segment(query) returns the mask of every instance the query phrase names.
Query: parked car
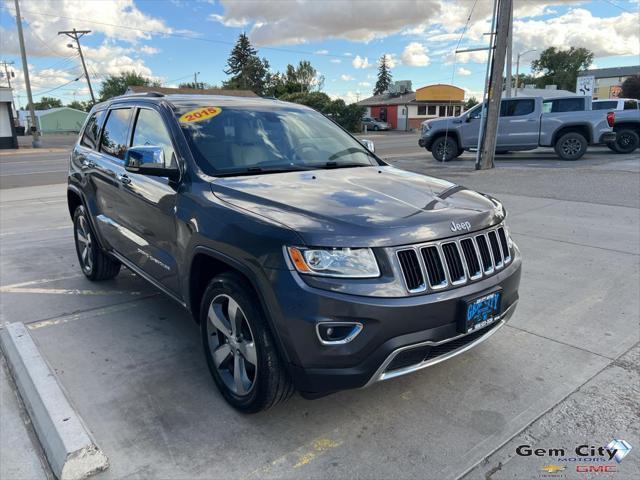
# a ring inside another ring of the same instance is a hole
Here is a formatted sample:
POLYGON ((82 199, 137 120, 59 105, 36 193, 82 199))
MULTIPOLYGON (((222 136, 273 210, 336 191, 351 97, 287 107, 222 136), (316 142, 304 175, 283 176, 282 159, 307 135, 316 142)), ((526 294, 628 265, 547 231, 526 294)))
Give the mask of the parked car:
POLYGON ((517 304, 522 258, 506 227, 506 210, 496 198, 442 180, 390 167, 345 130, 306 106, 264 99, 221 96, 148 94, 118 97, 94 106, 70 157, 67 204, 74 223, 74 237, 80 269, 93 282, 115 277, 123 264, 191 312, 199 326, 208 367, 223 397, 234 407, 247 413, 266 409, 289 397, 296 389, 309 399, 347 388, 357 388, 413 372, 453 357, 488 339, 511 317, 517 304))
POLYGON ((592 110, 606 110, 610 111, 627 110, 640 110, 640 101, 636 99, 602 99, 600 100, 592 100, 592 110))
MULTIPOLYGON (((540 147, 553 147, 560 158, 567 160, 577 160, 583 156, 589 145, 604 144, 615 141, 615 134, 612 130, 615 118, 614 112, 591 111, 548 113, 543 113, 543 99, 539 97, 519 97, 502 100, 497 136, 496 150, 503 151, 531 150, 540 147)), ((437 161, 448 161, 460 155, 464 150, 477 149, 482 103, 459 116, 423 121, 419 146, 428 149, 437 161)))
POLYGON ((360 123, 368 129, 366 130, 371 130, 375 131, 382 130, 390 130, 390 125, 386 122, 376 118, 368 117, 363 117, 360 123))
POLYGON ((640 110, 630 109, 616 112, 615 117, 615 121, 613 129, 616 134, 615 141, 607 143, 607 146, 616 153, 627 154, 634 152, 640 146, 640 110))

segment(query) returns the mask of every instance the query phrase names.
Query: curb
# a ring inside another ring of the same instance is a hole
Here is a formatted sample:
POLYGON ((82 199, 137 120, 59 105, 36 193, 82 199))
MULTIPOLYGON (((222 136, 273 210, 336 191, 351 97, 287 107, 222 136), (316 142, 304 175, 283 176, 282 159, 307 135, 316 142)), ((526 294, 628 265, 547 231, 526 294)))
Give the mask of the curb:
POLYGON ((24 148, 14 149, 0 150, 0 157, 6 156, 17 155, 39 154, 44 153, 68 153, 71 151, 72 147, 67 148, 63 147, 47 147, 43 148, 24 148))
POLYGON ((54 474, 61 480, 72 480, 83 479, 108 467, 108 459, 97 446, 79 415, 71 405, 57 379, 40 353, 28 330, 22 322, 6 324, 0 332, 0 345, 40 442, 54 474))

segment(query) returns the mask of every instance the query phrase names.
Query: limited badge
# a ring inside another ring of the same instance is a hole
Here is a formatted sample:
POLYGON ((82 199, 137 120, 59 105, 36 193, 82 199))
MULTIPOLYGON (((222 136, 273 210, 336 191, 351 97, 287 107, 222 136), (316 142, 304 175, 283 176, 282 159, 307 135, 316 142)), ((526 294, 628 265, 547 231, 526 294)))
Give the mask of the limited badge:
POLYGON ((185 113, 179 117, 179 123, 188 123, 197 122, 209 119, 214 117, 221 113, 222 109, 220 107, 209 106, 198 108, 185 113))

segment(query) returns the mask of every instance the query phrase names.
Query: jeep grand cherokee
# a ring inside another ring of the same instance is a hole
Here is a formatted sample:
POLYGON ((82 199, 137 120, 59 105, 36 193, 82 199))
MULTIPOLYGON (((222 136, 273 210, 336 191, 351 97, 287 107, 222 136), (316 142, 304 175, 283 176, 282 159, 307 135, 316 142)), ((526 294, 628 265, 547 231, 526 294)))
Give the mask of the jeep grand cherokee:
POLYGON ((253 412, 268 408, 299 390, 308 399, 343 389, 361 387, 412 372, 457 355, 488 338, 510 318, 517 304, 521 258, 505 224, 506 213, 499 200, 442 180, 393 168, 335 123, 307 107, 268 99, 152 93, 119 97, 94 106, 72 152, 68 180, 68 207, 73 219, 76 250, 83 273, 94 282, 115 277, 123 264, 189 310, 199 325, 208 367, 223 397, 238 410, 253 412))

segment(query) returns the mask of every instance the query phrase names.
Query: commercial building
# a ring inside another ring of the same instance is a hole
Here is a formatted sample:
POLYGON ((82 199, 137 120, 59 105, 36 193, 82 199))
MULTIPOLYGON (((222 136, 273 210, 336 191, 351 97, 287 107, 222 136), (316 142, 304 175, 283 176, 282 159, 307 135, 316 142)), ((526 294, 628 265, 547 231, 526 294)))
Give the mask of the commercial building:
POLYGON ((460 115, 464 110, 464 90, 453 85, 441 84, 430 85, 419 88, 414 92, 410 90, 411 82, 398 82, 406 88, 390 88, 390 91, 380 95, 376 95, 359 101, 358 105, 367 107, 366 115, 374 118, 378 118, 389 123, 392 129, 402 130, 418 129, 423 121, 431 118, 460 115))
MULTIPOLYGON (((78 133, 81 129, 88 114, 89 113, 68 107, 59 107, 46 110, 36 110, 35 114, 38 125, 38 130, 44 135, 49 134, 72 133, 78 133)), ((29 112, 25 110, 20 110, 19 115, 20 124, 25 127, 25 131, 28 135, 31 127, 31 121, 29 112)))
POLYGON ((578 77, 592 77, 594 86, 593 89, 593 99, 600 99, 617 98, 620 96, 622 83, 629 77, 635 75, 640 75, 640 65, 633 66, 606 68, 586 70, 578 72, 578 77))
POLYGON ((14 125, 12 105, 13 98, 11 89, 7 87, 0 87, 0 148, 6 149, 13 148, 17 148, 18 146, 14 125))

